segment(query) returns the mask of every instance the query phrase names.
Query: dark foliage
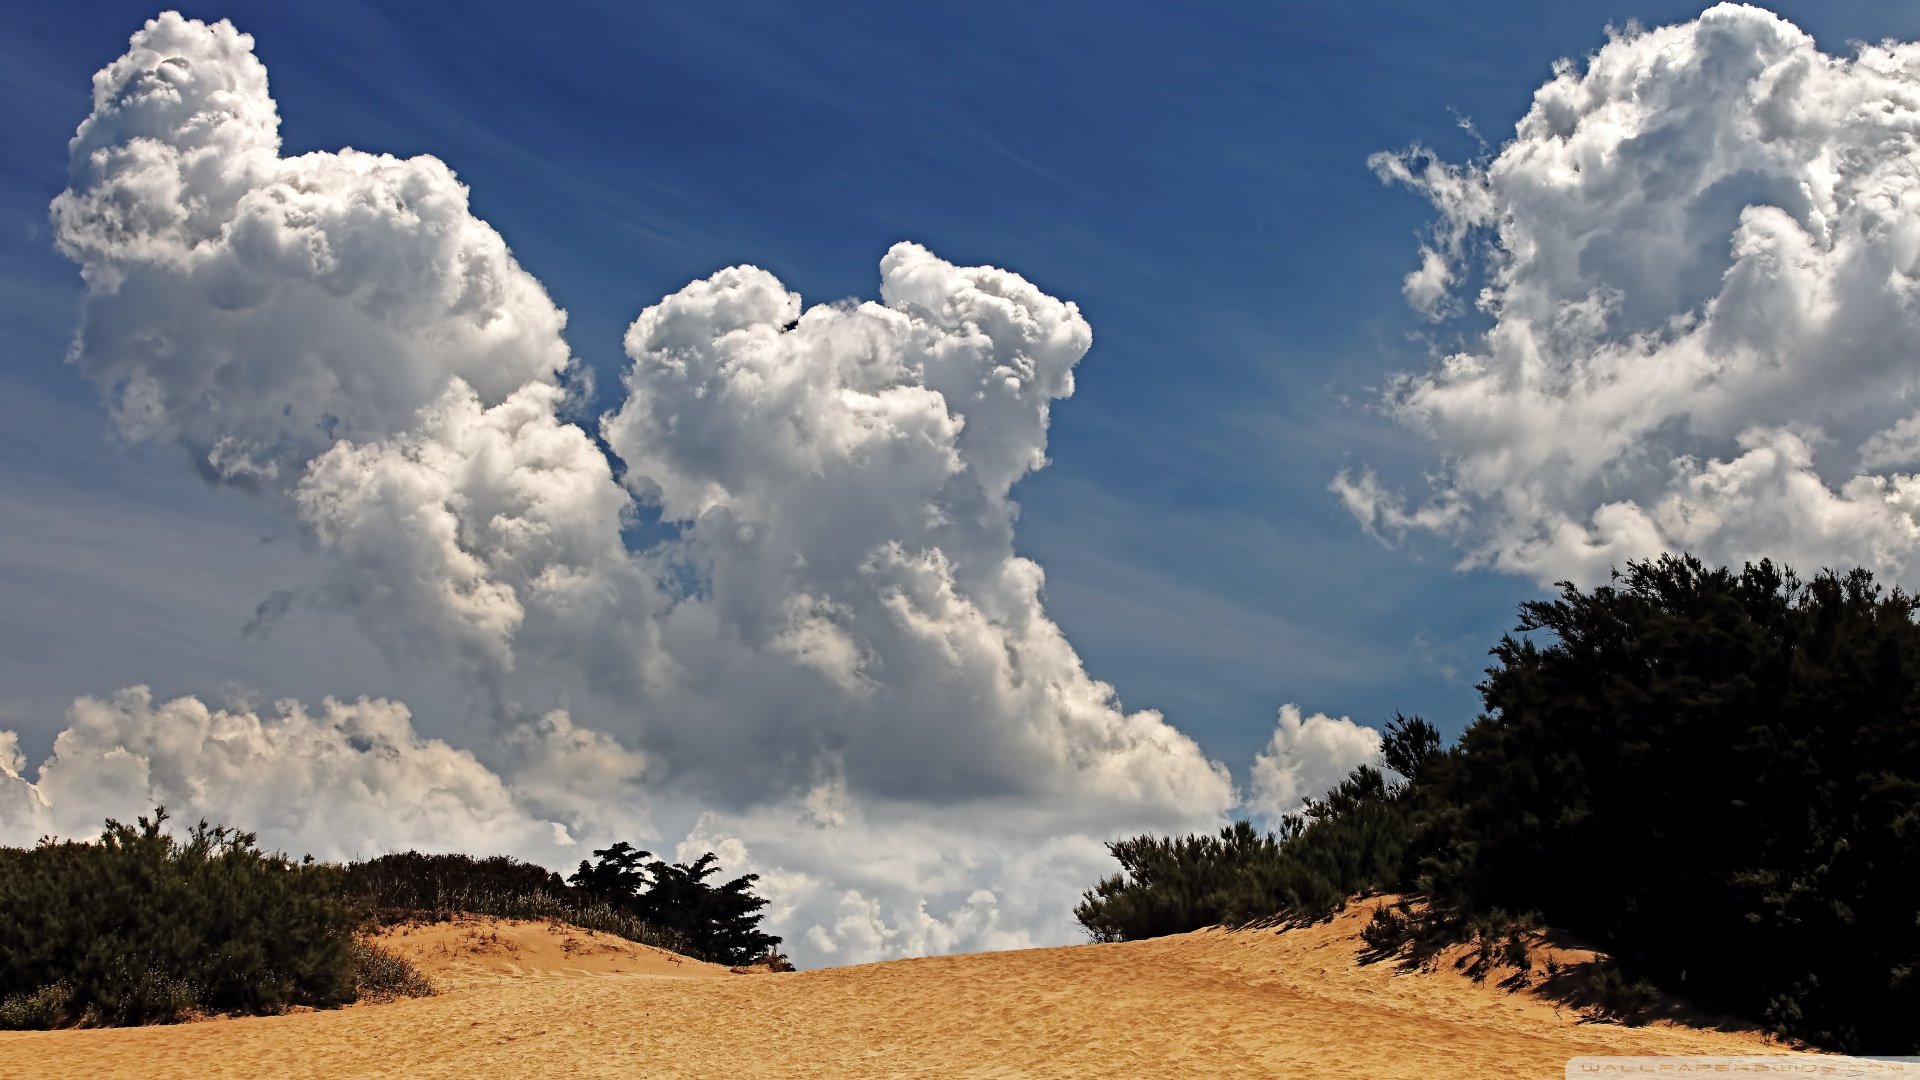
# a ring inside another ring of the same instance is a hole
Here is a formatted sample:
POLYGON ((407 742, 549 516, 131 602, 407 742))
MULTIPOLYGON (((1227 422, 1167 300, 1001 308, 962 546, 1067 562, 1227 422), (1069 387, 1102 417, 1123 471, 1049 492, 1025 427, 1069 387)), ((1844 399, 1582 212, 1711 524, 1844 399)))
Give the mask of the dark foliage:
POLYGON ((428 982, 405 960, 354 936, 360 926, 413 919, 438 920, 462 914, 561 921, 720 963, 790 969, 776 951, 780 939, 757 930, 765 900, 751 894, 754 874, 716 885, 707 880, 719 870, 711 853, 691 865, 661 863, 623 843, 598 852, 598 864, 584 864, 575 886, 548 869, 505 857, 400 853, 344 866, 295 862, 257 848, 254 835, 201 823, 180 839, 165 833, 163 809, 131 826, 109 821, 98 844, 46 841, 29 850, 0 848, 0 1028, 144 1024, 214 1013, 273 1013, 297 1005, 319 1007, 432 993, 428 982))
POLYGON ((1595 977, 1593 1009, 1614 1017, 1639 1016, 1656 987, 1763 1020, 1778 1032, 1844 1052, 1920 1053, 1920 807, 1920 633, 1914 598, 1877 588, 1867 572, 1824 573, 1807 583, 1765 561, 1737 573, 1682 556, 1631 564, 1607 586, 1523 604, 1518 633, 1499 642, 1481 690, 1487 710, 1449 750, 1424 720, 1396 717, 1384 733, 1384 762, 1409 783, 1391 786, 1368 768, 1265 839, 1243 825, 1214 838, 1136 838, 1111 845, 1123 871, 1089 892, 1075 912, 1096 939, 1152 936, 1269 912, 1313 918, 1354 892, 1393 889, 1422 896, 1422 906, 1377 914, 1366 939, 1380 953, 1466 942, 1482 967, 1521 966, 1526 953, 1503 911, 1529 911, 1608 950, 1620 963, 1595 977))
POLYGON ((558 874, 548 869, 504 856, 480 858, 462 854, 428 854, 409 850, 347 865, 342 880, 344 894, 379 917, 443 918, 451 913, 472 912, 475 898, 494 895, 565 894, 567 887, 558 874))
POLYGON ((1419 939, 1420 921, 1404 900, 1397 903, 1381 905, 1374 910, 1367 926, 1360 931, 1362 939, 1379 957, 1400 954, 1419 939))
POLYGON ((1075 915, 1096 941, 1131 940, 1222 924, 1237 924, 1278 911, 1282 906, 1266 887, 1262 873, 1277 861, 1279 844, 1274 834, 1260 835, 1244 820, 1222 829, 1219 834, 1166 838, 1143 836, 1111 842, 1107 847, 1121 864, 1121 872, 1098 883, 1076 909, 1075 915))
POLYGON ((57 1028, 71 1023, 78 1012, 73 1006, 72 992, 65 982, 57 982, 34 991, 14 994, 0 1000, 0 1030, 31 1030, 57 1028))
POLYGON ((1876 588, 1867 572, 1825 573, 1806 583, 1765 561, 1736 573, 1669 556, 1630 567, 1610 585, 1585 592, 1564 584, 1559 599, 1524 604, 1519 630, 1552 639, 1505 638, 1482 689, 1487 711, 1434 773, 1420 881, 1445 906, 1482 910, 1498 905, 1535 909, 1554 924, 1597 941, 1631 971, 1698 999, 1758 1017, 1784 1033, 1842 1050, 1905 1053, 1920 1046, 1920 820, 1920 633, 1912 597, 1876 588))
POLYGON ((1323 799, 1309 802, 1302 816, 1285 818, 1278 833, 1259 834, 1244 820, 1222 829, 1218 835, 1165 838, 1141 836, 1108 844, 1122 871, 1098 883, 1075 909, 1075 916, 1096 941, 1118 941, 1184 932, 1211 925, 1239 925, 1277 915, 1315 919, 1338 909, 1350 895, 1392 879, 1405 859, 1410 830, 1398 793, 1378 770, 1362 766, 1323 799))
POLYGON ((463 914, 512 919, 550 919, 693 956, 688 940, 672 928, 649 921, 630 907, 611 903, 603 893, 570 885, 549 869, 503 856, 479 858, 461 854, 425 854, 409 850, 347 865, 342 873, 343 891, 363 919, 388 923, 407 920, 439 921, 463 914))
POLYGON ((1629 978, 1616 963, 1600 963, 1589 974, 1584 988, 1576 1000, 1588 1014, 1596 1017, 1615 1020, 1631 1026, 1642 1024, 1660 999, 1659 989, 1645 977, 1629 978))
POLYGON ((651 852, 633 848, 628 842, 620 841, 607 848, 593 851, 596 858, 591 864, 584 859, 568 883, 590 894, 628 904, 649 886, 648 865, 654 860, 651 852))
POLYGON ((1429 763, 1439 755, 1441 746, 1441 735, 1434 725, 1417 716, 1411 718, 1397 713, 1384 727, 1382 742, 1382 757, 1386 767, 1409 781, 1418 781, 1429 763))
POLYGON ((1370 891, 1393 876, 1406 859, 1411 832, 1403 785, 1390 785, 1379 770, 1363 765, 1320 800, 1309 800, 1300 822, 1283 827, 1282 859, 1265 873, 1274 894, 1283 901, 1280 910, 1300 917, 1319 919, 1336 911, 1355 893, 1370 891))
POLYGON ((715 885, 706 880, 720 871, 715 854, 708 852, 692 864, 666 863, 622 841, 606 849, 596 849, 594 862, 583 861, 569 881, 574 887, 640 919, 680 936, 689 955, 720 964, 746 965, 764 962, 783 962, 777 951, 781 939, 757 929, 767 901, 749 891, 759 875, 749 874, 715 885))
POLYGON ((0 1024, 11 1027, 170 1022, 197 1012, 267 1013, 295 1005, 331 1006, 353 999, 352 915, 337 893, 337 868, 301 865, 257 848, 254 835, 201 823, 179 840, 163 832, 164 810, 131 826, 109 820, 98 844, 44 841, 33 849, 0 849, 0 1024))

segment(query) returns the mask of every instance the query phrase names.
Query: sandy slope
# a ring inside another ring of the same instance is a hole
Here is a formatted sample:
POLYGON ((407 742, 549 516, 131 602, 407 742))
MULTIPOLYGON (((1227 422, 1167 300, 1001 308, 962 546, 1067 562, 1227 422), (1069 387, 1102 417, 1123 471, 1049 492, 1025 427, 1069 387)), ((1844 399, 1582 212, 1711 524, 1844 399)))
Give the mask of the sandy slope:
POLYGON ((727 968, 593 931, 546 921, 500 920, 468 917, 449 922, 393 927, 377 937, 378 944, 410 960, 444 993, 498 983, 502 977, 549 975, 643 975, 706 978, 731 976, 727 968))
POLYGON ((418 958, 444 992, 431 998, 280 1017, 214 1021, 164 1028, 0 1034, 0 1075, 97 1077, 430 1076, 506 1077, 761 1076, 1263 1076, 1403 1078, 1558 1078, 1569 1056, 1586 1053, 1754 1053, 1767 1047, 1754 1033, 1588 1023, 1547 1001, 1472 982, 1451 970, 1403 973, 1390 964, 1357 964, 1364 906, 1328 924, 1281 933, 1208 931, 1152 941, 924 959, 779 975, 740 975, 563 927, 475 922, 389 934, 388 944, 418 958))

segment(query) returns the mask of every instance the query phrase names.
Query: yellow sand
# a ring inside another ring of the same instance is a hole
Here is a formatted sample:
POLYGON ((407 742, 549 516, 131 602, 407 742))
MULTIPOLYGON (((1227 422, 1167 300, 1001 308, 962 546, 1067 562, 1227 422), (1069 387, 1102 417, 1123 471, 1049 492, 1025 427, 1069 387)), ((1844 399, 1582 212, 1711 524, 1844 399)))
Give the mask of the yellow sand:
POLYGON ((502 977, 601 975, 642 975, 702 978, 731 976, 728 968, 681 956, 669 951, 555 922, 487 919, 468 917, 442 923, 404 925, 386 930, 374 939, 381 946, 408 959, 443 992, 500 984, 502 977))
POLYGON ((741 1076, 1198 1077, 1535 1078, 1560 1076, 1568 1056, 1595 1053, 1753 1053, 1776 1049, 1754 1032, 1594 1023, 1529 993, 1509 993, 1452 971, 1404 972, 1391 963, 1358 964, 1367 903, 1326 924, 1279 933, 1205 931, 1151 941, 921 959, 796 973, 745 975, 559 925, 474 921, 388 932, 383 941, 415 958, 443 991, 435 997, 330 1011, 138 1029, 0 1033, 0 1077, 620 1077, 741 1076))

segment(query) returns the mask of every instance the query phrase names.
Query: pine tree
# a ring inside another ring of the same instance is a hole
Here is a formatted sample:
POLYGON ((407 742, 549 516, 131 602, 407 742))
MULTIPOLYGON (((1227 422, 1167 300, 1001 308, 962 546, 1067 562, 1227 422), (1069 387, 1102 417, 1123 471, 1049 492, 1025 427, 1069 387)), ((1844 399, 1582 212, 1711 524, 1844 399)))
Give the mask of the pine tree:
POLYGON ((781 939, 758 929, 767 901, 749 891, 759 875, 747 874, 715 886, 706 880, 720 871, 715 853, 708 852, 691 864, 666 863, 622 841, 608 848, 595 850, 596 862, 583 862, 569 881, 575 886, 622 906, 644 921, 681 936, 697 958, 730 965, 747 965, 775 958, 781 939))

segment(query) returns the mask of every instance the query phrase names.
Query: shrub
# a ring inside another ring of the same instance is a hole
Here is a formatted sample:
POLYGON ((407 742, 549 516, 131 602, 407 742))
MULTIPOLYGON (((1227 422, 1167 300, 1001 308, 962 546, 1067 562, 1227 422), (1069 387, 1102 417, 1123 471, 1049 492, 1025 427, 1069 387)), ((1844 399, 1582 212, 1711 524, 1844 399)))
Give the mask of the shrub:
POLYGON ((479 897, 545 895, 560 897, 568 891, 564 881, 551 870, 504 856, 480 858, 462 854, 428 854, 409 850, 349 864, 343 876, 343 894, 375 916, 441 918, 453 912, 477 912, 472 906, 479 897))
POLYGON ((1523 604, 1520 630, 1534 636, 1502 640, 1482 691, 1488 711, 1433 770, 1429 802, 1446 807, 1422 842, 1429 883, 1450 905, 1481 912, 1502 905, 1536 910, 1554 924, 1590 939, 1655 984, 1711 1005, 1763 1019, 1782 1033, 1844 1051, 1906 1053, 1920 1049, 1920 980, 1920 768, 1920 634, 1913 597, 1880 591, 1867 572, 1824 573, 1807 583, 1765 561, 1737 573, 1679 556, 1638 564, 1588 593, 1564 584, 1558 599, 1523 604))
MULTIPOLYGON (((1532 968, 1532 958, 1526 943, 1526 933, 1533 928, 1530 920, 1511 917, 1504 912, 1496 911, 1469 921, 1462 932, 1444 935, 1447 940, 1462 938, 1470 948, 1455 965, 1477 982, 1483 981, 1499 968, 1513 968, 1516 980, 1523 981, 1532 968)), ((1433 940, 1433 930, 1426 931, 1427 940, 1433 940)))
POLYGON ((413 919, 442 920, 462 913, 508 919, 555 920, 720 963, 785 966, 777 938, 757 931, 764 900, 749 892, 753 874, 714 886, 706 880, 719 870, 711 853, 691 865, 651 863, 644 868, 645 891, 611 895, 568 885, 553 871, 505 857, 400 853, 350 865, 298 864, 257 848, 254 835, 202 822, 179 839, 165 833, 163 809, 131 826, 108 820, 98 843, 43 841, 33 849, 0 849, 0 1028, 166 1023, 208 1013, 272 1013, 295 1005, 329 1007, 364 997, 379 1000, 432 993, 430 983, 406 960, 354 935, 366 923, 413 919))
POLYGON ((369 921, 390 922, 412 919, 438 922, 462 913, 504 919, 554 920, 693 956, 691 943, 681 931, 655 922, 590 891, 570 886, 551 870, 503 856, 480 858, 457 854, 426 854, 410 851, 349 864, 342 874, 342 893, 369 921))
POLYGON ((1399 789, 1388 786, 1381 771, 1363 765, 1323 799, 1309 801, 1302 815, 1284 818, 1277 833, 1260 834, 1244 820, 1224 828, 1215 836, 1191 835, 1179 838, 1134 837, 1107 845, 1122 867, 1120 873, 1098 882, 1075 909, 1076 918, 1095 941, 1121 941, 1184 932, 1215 925, 1239 926, 1271 917, 1321 918, 1340 908, 1350 895, 1395 877, 1404 858, 1411 826, 1399 803, 1399 789))
POLYGON ((402 997, 431 996, 435 991, 429 980, 407 959, 362 938, 356 937, 350 947, 357 1000, 389 1001, 402 997))
POLYGON ((9 1025, 31 1021, 38 1027, 77 1023, 117 1025, 176 1021, 196 1012, 277 1012, 291 1005, 329 1006, 352 1000, 351 913, 337 895, 337 869, 294 864, 283 856, 260 851, 252 835, 202 822, 179 840, 163 832, 164 809, 132 826, 109 820, 97 844, 45 840, 33 849, 0 849, 0 996, 9 1025))
POLYGON ((1645 978, 1629 979, 1614 962, 1597 963, 1589 972, 1582 999, 1585 1012, 1596 1018, 1613 1020, 1632 1026, 1644 1023, 1650 1010, 1658 1000, 1658 988, 1645 978))
POLYGON ((13 994, 0 1001, 0 1030, 26 1030, 54 1028, 70 1022, 77 1012, 73 1006, 71 989, 64 983, 54 983, 35 991, 13 994))
POLYGON ((1416 939, 1417 929, 1414 915, 1402 904, 1384 904, 1374 910, 1367 926, 1363 927, 1361 933, 1362 940, 1377 954, 1383 957, 1397 954, 1416 939))
POLYGON ((1397 713, 1384 727, 1382 733, 1382 760, 1388 768, 1410 782, 1417 782, 1440 753, 1441 737, 1437 727, 1418 716, 1410 717, 1397 713))
POLYGON ((1120 873, 1098 882, 1075 909, 1076 918, 1095 941, 1110 942, 1185 932, 1206 926, 1241 923, 1280 909, 1267 879, 1278 856, 1279 840, 1272 834, 1258 835, 1249 823, 1243 821, 1222 829, 1218 834, 1164 839, 1146 835, 1110 843, 1108 848, 1121 865, 1120 873))
POLYGON ((1421 897, 1421 911, 1377 914, 1366 939, 1377 950, 1467 942, 1471 969, 1522 968, 1526 945, 1515 928, 1499 929, 1500 911, 1528 911, 1596 943, 1637 974, 1598 976, 1599 1009, 1623 1018, 1652 986, 1765 1021, 1774 1031, 1844 1052, 1914 1053, 1920 1045, 1920 718, 1920 602, 1897 589, 1884 593, 1865 570, 1821 574, 1808 583, 1764 560, 1733 573, 1681 555, 1635 564, 1591 592, 1563 583, 1558 598, 1522 604, 1518 633, 1499 642, 1481 689, 1486 711, 1449 750, 1425 721, 1396 717, 1383 736, 1383 761, 1408 783, 1392 786, 1366 768, 1262 842, 1244 825, 1213 838, 1135 838, 1110 845, 1122 868, 1085 895, 1075 914, 1098 940, 1146 936, 1239 919, 1250 905, 1291 917, 1317 917, 1352 892, 1393 889, 1421 897))

